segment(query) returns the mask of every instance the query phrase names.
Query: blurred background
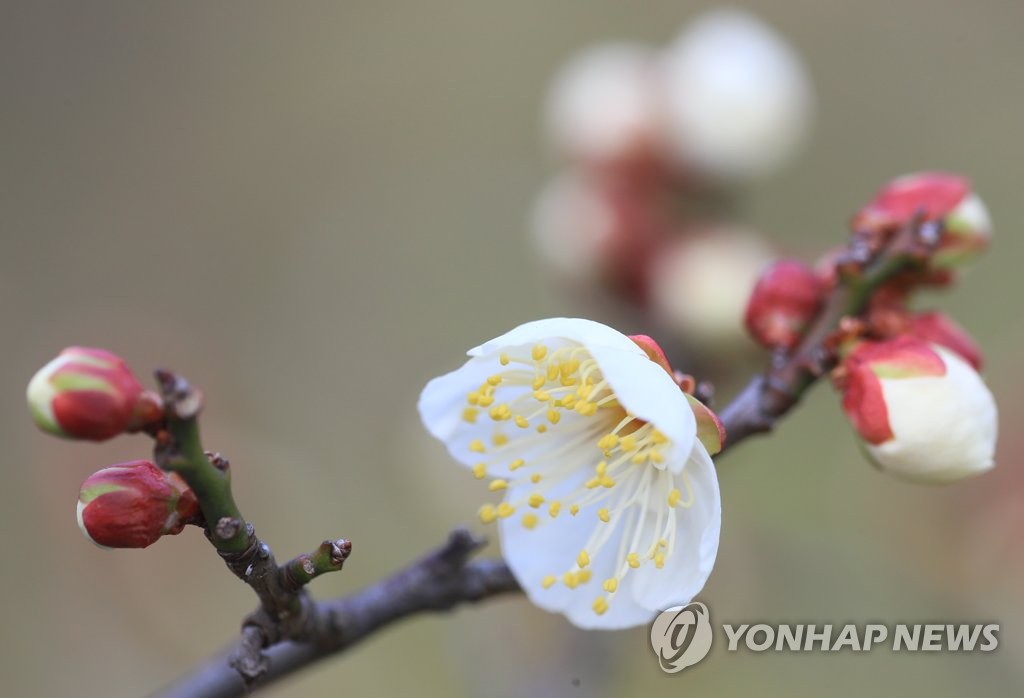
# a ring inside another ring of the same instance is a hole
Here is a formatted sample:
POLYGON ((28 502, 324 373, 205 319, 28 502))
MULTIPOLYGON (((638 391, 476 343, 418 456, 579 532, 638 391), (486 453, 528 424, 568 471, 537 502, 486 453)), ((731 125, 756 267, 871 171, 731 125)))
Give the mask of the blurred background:
MULTIPOLYGON (((312 549, 326 536, 349 536, 355 551, 344 571, 315 582, 318 596, 347 594, 381 577, 442 540, 452 525, 471 523, 485 492, 422 431, 414 404, 425 381, 460 364, 464 350, 530 318, 581 314, 656 334, 619 307, 581 299, 552 281, 529 244, 530 211, 543 183, 562 166, 544 143, 541 114, 549 81, 565 60, 590 45, 616 38, 663 44, 710 3, 526 2, 511 3, 7 3, 0 7, 0 221, 0 310, 8 339, 0 379, 0 424, 5 480, 0 499, 5 546, 1 674, 8 695, 137 696, 166 684, 232 639, 255 598, 230 575, 194 528, 144 551, 100 551, 79 535, 73 512, 80 482, 98 467, 150 453, 142 436, 87 446, 48 439, 31 426, 23 388, 34 371, 68 344, 103 346, 123 355, 142 375, 157 366, 174 367, 205 389, 205 444, 230 456, 240 507, 281 559, 312 549)), ((702 597, 715 623, 999 622, 1000 648, 992 653, 727 653, 720 641, 707 660, 674 677, 661 674, 643 628, 620 633, 584 633, 516 598, 393 626, 351 652, 268 689, 266 695, 578 696, 758 694, 788 696, 899 694, 943 696, 1016 694, 1024 682, 1024 511, 1021 507, 1024 383, 1018 364, 1024 337, 1015 301, 1023 291, 1020 195, 1024 98, 1015 69, 1024 61, 1024 5, 1014 0, 831 3, 773 0, 751 7, 802 55, 814 85, 817 115, 807 144, 784 168, 745 187, 738 219, 762 229, 776 247, 811 259, 841 241, 849 216, 891 176, 930 167, 966 173, 989 205, 997 228, 994 248, 953 292, 929 299, 963 323, 985 347, 987 379, 1000 404, 1002 437, 994 473, 946 488, 908 485, 882 475, 863 460, 829 386, 820 385, 772 437, 749 441, 719 463, 724 515, 719 561, 702 597)), ((737 357, 737 379, 765 362, 752 350, 737 357)), ((723 402, 740 384, 726 375, 717 385, 723 402)))

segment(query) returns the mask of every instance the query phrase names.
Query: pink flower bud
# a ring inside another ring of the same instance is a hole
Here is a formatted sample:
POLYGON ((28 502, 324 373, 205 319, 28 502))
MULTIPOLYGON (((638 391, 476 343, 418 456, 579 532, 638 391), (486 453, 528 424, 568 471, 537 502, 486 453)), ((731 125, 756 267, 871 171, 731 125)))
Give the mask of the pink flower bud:
POLYGON ((83 483, 80 493, 77 512, 80 529, 87 538, 101 547, 114 548, 146 548, 164 535, 176 535, 187 524, 196 520, 199 514, 198 504, 194 494, 175 474, 166 473, 149 461, 139 460, 110 466, 95 473, 83 483))
POLYGON ((126 431, 137 429, 158 417, 158 398, 152 393, 145 391, 133 373, 121 358, 105 350, 77 347, 69 347, 38 371, 29 382, 27 393, 28 405, 36 424, 45 431, 66 438, 103 441, 126 431))
POLYGON ((987 209, 966 178, 944 172, 923 172, 896 178, 877 193, 874 199, 854 216, 851 226, 856 230, 874 230, 904 225, 920 211, 927 220, 943 220, 942 236, 938 248, 931 258, 931 267, 947 268, 961 265, 975 257, 989 245, 992 234, 992 225, 987 209))
POLYGON ((983 472, 993 467, 997 428, 997 409, 991 393, 971 366, 950 350, 907 336, 901 336, 890 340, 858 344, 844 359, 845 373, 842 408, 862 439, 868 455, 881 469, 907 479, 934 482, 947 482, 983 472))
POLYGON ((982 353, 979 346, 966 330, 953 321, 949 316, 939 312, 929 312, 911 316, 908 330, 909 334, 928 342, 942 346, 956 353, 967 362, 976 370, 980 370, 982 365, 982 353))
POLYGON ((790 348, 798 342, 804 331, 821 306, 825 291, 825 285, 812 268, 798 260, 784 259, 769 266, 761 275, 750 297, 745 314, 745 326, 753 338, 767 348, 785 347, 790 348))

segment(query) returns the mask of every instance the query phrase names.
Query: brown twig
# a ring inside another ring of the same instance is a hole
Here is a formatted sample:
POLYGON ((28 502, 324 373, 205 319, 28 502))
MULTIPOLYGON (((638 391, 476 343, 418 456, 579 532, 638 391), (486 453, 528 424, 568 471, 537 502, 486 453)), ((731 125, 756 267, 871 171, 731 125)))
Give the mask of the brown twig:
MULTIPOLYGON (((259 685, 269 684, 319 660, 342 651, 389 624, 404 617, 426 611, 446 611, 461 603, 477 601, 501 594, 517 591, 519 587, 507 566, 497 560, 468 561, 485 543, 464 530, 455 530, 444 545, 391 576, 349 597, 311 604, 310 637, 304 642, 284 641, 270 648, 263 655, 268 662, 259 685)), ((163 698, 226 698, 244 695, 247 690, 246 682, 228 665, 237 655, 251 656, 244 646, 250 639, 244 635, 241 646, 216 656, 159 695, 163 698)))

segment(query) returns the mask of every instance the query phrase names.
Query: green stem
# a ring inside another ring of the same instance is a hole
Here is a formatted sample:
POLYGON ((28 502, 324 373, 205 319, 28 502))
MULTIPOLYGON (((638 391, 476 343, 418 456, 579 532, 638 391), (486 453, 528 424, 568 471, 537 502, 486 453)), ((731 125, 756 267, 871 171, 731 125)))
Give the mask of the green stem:
POLYGON ((250 546, 246 523, 233 497, 229 472, 215 467, 202 447, 197 420, 193 417, 185 419, 172 418, 168 420, 167 428, 175 445, 175 454, 161 465, 179 474, 194 492, 211 535, 211 542, 220 552, 242 552, 250 546))

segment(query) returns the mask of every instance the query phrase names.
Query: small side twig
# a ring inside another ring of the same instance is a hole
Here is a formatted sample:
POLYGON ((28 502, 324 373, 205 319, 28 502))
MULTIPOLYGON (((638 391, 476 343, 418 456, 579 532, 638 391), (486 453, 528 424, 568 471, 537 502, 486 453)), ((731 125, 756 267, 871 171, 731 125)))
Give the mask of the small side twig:
POLYGON ((323 573, 339 570, 353 548, 347 539, 327 540, 312 554, 299 557, 279 568, 270 546, 257 537, 253 525, 246 521, 234 500, 231 488, 229 461, 219 454, 211 454, 202 448, 197 419, 203 405, 202 394, 183 377, 166 370, 157 370, 156 375, 164 407, 163 425, 155 430, 155 460, 163 469, 179 474, 194 492, 203 515, 207 537, 233 574, 248 585, 259 597, 260 607, 243 620, 242 638, 228 661, 246 685, 258 680, 270 666, 263 650, 284 640, 305 640, 315 635, 317 620, 312 610, 313 604, 304 587, 309 581, 323 573))
MULTIPOLYGON (((506 564, 494 560, 468 561, 486 542, 461 529, 453 532, 445 544, 391 576, 349 597, 316 603, 311 607, 315 630, 307 642, 283 641, 263 653, 267 662, 259 685, 266 685, 316 661, 343 651, 384 627, 404 617, 425 611, 447 611, 462 603, 478 601, 502 594, 518 591, 520 587, 506 564)), ((242 642, 227 653, 218 655, 160 694, 161 698, 227 698, 245 695, 247 687, 237 672, 227 666, 237 657, 248 655, 246 644, 251 640, 244 635, 242 642)))

